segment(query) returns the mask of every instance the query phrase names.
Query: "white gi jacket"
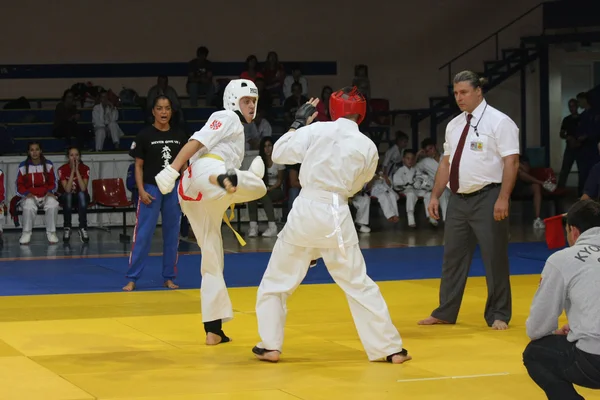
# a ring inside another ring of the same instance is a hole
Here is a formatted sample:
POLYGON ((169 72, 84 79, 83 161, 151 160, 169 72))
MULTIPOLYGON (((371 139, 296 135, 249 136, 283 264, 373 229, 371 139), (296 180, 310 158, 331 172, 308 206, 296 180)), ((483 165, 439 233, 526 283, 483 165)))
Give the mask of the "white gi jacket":
POLYGON ((356 123, 346 118, 341 118, 335 121, 317 122, 285 134, 274 144, 272 159, 274 163, 290 165, 301 164, 299 179, 302 189, 291 210, 285 226, 278 236, 282 241, 298 246, 312 248, 329 248, 348 247, 358 244, 358 237, 347 202, 349 197, 360 191, 374 176, 379 158, 376 146, 369 138, 360 132, 356 123), (334 205, 336 197, 339 205, 334 205))

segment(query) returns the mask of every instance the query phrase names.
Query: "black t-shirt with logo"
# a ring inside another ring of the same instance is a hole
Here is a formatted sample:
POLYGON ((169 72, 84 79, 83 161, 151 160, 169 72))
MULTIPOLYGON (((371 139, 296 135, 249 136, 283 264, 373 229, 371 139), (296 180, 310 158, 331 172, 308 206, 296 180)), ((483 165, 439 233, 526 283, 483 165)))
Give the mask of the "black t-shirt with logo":
POLYGON ((132 144, 129 155, 134 158, 139 158, 144 160, 143 171, 143 182, 146 184, 156 185, 155 176, 167 166, 172 163, 181 149, 188 142, 188 136, 180 129, 173 127, 168 131, 160 131, 153 126, 149 126, 140 131, 132 144))

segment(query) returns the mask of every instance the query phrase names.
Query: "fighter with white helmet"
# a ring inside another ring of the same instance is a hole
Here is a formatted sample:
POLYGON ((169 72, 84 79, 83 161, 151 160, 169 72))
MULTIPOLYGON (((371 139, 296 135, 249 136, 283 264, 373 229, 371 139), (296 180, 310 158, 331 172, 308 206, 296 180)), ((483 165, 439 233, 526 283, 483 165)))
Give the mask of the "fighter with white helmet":
POLYGON ((178 188, 178 192, 182 211, 188 218, 202 252, 201 269, 202 280, 201 289, 202 317, 206 333, 206 344, 213 345, 230 341, 222 329, 222 323, 231 320, 233 316, 232 306, 223 277, 224 259, 221 227, 223 219, 234 232, 241 244, 245 245, 244 241, 231 226, 226 210, 231 206, 232 212, 235 203, 244 203, 259 199, 265 195, 267 190, 263 179, 265 167, 260 156, 254 159, 248 171, 239 171, 244 158, 245 140, 243 123, 250 123, 254 118, 258 101, 258 90, 251 80, 237 79, 229 82, 224 93, 224 110, 213 113, 201 130, 194 133, 187 144, 181 150, 171 165, 162 170, 155 178, 158 186, 163 194, 171 192, 182 168, 189 160, 191 165, 181 178, 178 188))
POLYGON ((359 131, 358 126, 366 115, 366 98, 354 87, 340 90, 332 94, 329 101, 329 108, 332 121, 312 123, 317 114, 315 108, 319 100, 311 100, 299 108, 290 130, 273 145, 272 160, 278 164, 301 164, 299 179, 302 189, 291 210, 285 226, 279 235, 258 291, 256 309, 259 334, 262 341, 251 350, 261 360, 277 362, 283 347, 285 322, 287 313, 286 302, 305 277, 311 260, 322 257, 331 276, 346 294, 359 337, 370 361, 383 359, 395 364, 400 364, 412 358, 403 347, 402 339, 393 324, 385 301, 377 285, 367 275, 365 262, 358 243, 358 238, 347 201, 374 177, 379 158, 377 147, 368 137, 359 131))

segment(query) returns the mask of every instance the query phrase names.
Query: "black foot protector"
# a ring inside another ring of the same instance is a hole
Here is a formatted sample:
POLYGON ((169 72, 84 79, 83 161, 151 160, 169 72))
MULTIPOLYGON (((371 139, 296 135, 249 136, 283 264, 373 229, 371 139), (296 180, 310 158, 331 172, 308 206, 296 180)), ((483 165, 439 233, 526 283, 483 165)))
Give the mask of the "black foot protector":
POLYGON ((238 179, 237 180, 237 175, 234 169, 229 169, 226 174, 222 174, 217 177, 217 181, 219 185, 223 188, 225 188, 225 184, 224 183, 225 179, 229 179, 233 187, 237 187, 238 179))
POLYGON ((403 356, 407 356, 408 354, 407 350, 405 349, 404 348, 401 352, 395 353, 386 357, 386 361, 388 362, 392 362, 393 356, 398 355, 403 356))
POLYGON ((222 340, 220 343, 226 343, 230 341, 231 339, 225 335, 222 329, 222 319, 212 321, 204 323, 205 332, 214 334, 220 336, 222 340))
POLYGON ((255 347, 253 347, 252 351, 255 355, 262 356, 266 353, 273 351, 277 351, 275 350, 269 350, 257 347, 256 345, 255 347))

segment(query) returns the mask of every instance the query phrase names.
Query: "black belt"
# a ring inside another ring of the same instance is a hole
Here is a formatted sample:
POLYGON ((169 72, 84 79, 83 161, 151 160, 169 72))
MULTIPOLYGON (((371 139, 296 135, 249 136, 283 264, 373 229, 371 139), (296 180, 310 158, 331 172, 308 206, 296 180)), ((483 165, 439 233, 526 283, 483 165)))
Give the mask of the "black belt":
POLYGON ((456 193, 454 194, 463 198, 466 198, 478 195, 490 190, 493 188, 501 186, 501 184, 499 183, 492 183, 487 185, 481 189, 474 192, 468 193, 456 193))

